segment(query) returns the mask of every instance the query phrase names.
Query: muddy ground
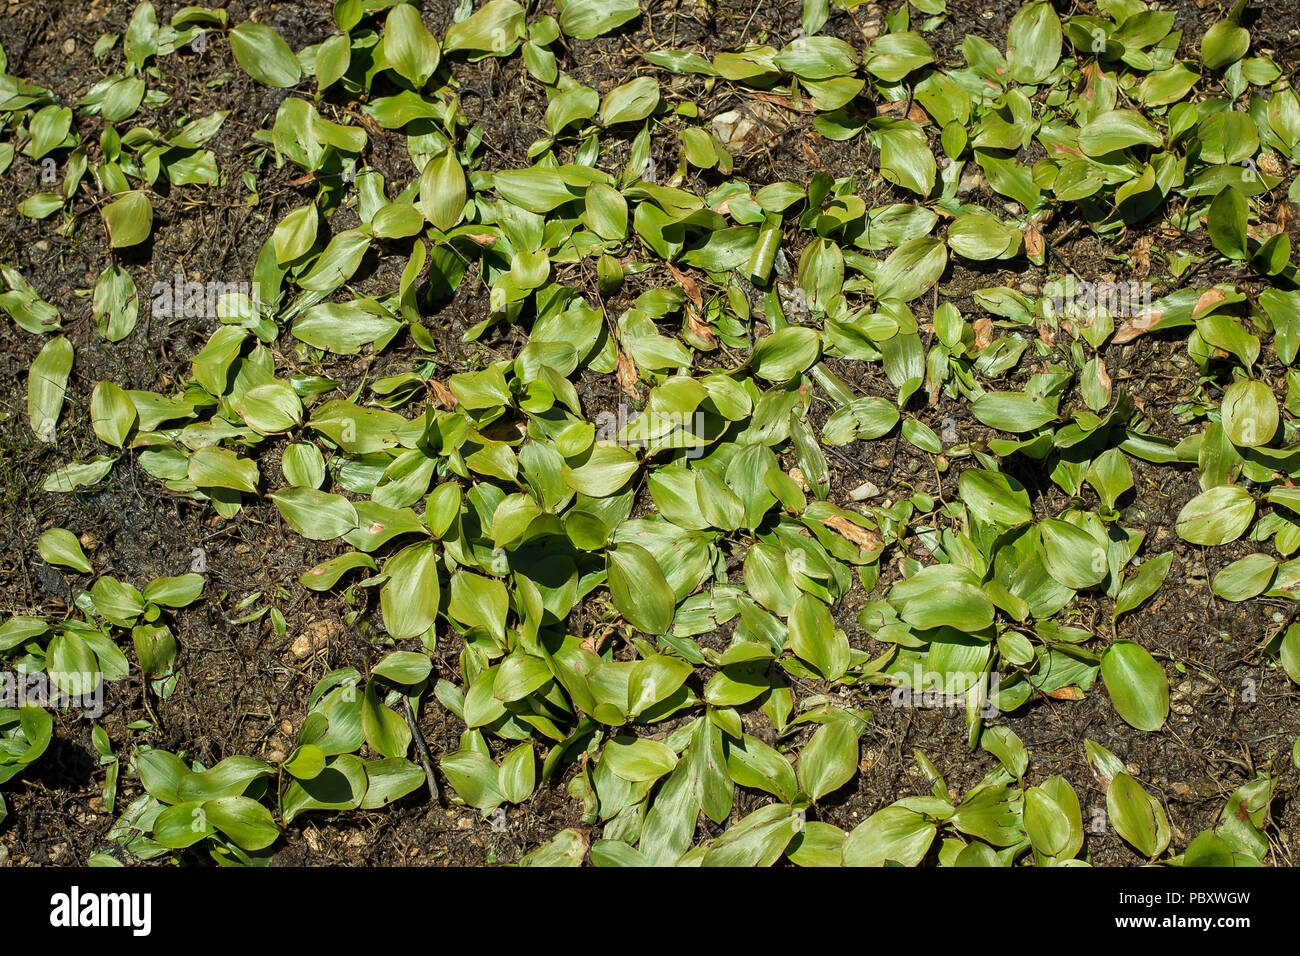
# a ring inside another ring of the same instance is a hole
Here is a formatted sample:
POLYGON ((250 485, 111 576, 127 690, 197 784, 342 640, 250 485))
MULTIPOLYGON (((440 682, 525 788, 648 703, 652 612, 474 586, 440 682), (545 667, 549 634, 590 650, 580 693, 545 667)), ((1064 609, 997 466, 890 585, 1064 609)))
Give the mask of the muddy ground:
MULTIPOLYGON (((314 682, 334 667, 365 666, 390 649, 378 640, 376 607, 349 628, 340 596, 307 592, 296 583, 303 571, 334 554, 335 545, 305 541, 284 528, 273 504, 249 500, 233 521, 161 489, 128 452, 98 487, 70 495, 45 494, 40 483, 61 462, 103 452, 79 411, 101 378, 132 388, 164 390, 186 371, 212 327, 153 319, 145 306, 138 328, 123 343, 103 343, 90 316, 89 292, 107 260, 101 221, 84 189, 73 204, 82 226, 71 239, 57 232, 58 216, 38 223, 18 217, 14 206, 34 190, 39 171, 21 155, 0 181, 0 260, 15 266, 58 309, 77 356, 63 426, 53 447, 34 442, 26 418, 26 372, 42 341, 0 321, 0 613, 60 614, 89 579, 48 567, 35 555, 36 536, 56 524, 95 541, 95 568, 137 583, 206 563, 209 599, 176 615, 182 655, 174 694, 146 699, 139 679, 111 686, 103 721, 120 753, 147 742, 211 763, 238 753, 273 759, 289 750, 314 682), (268 613, 243 624, 234 620, 273 606, 285 617, 287 634, 276 634, 268 613), (142 718, 155 722, 145 731, 127 729, 142 718)), ((1158 596, 1110 630, 1109 601, 1077 601, 1072 608, 1102 639, 1137 637, 1165 667, 1173 686, 1173 714, 1162 732, 1136 733, 1120 720, 1099 688, 1081 701, 1039 699, 1005 720, 1029 748, 1031 781, 1062 773, 1078 790, 1086 821, 1106 802, 1086 763, 1082 740, 1092 737, 1130 763, 1170 811, 1175 852, 1215 821, 1230 793, 1262 771, 1281 776, 1269 833, 1275 864, 1292 864, 1300 811, 1289 797, 1298 782, 1290 751, 1300 729, 1300 694, 1261 647, 1294 612, 1286 600, 1225 604, 1209 590, 1215 572, 1252 548, 1248 543, 1207 551, 1176 539, 1173 516, 1197 490, 1195 470, 1151 467, 1132 459, 1136 479, 1123 524, 1147 531, 1153 551, 1174 550, 1174 567, 1158 596)), ((176 187, 156 198, 152 241, 117 256, 142 291, 180 271, 192 279, 244 280, 276 221, 311 195, 251 141, 288 93, 257 85, 235 67, 225 38, 214 31, 204 53, 181 52, 159 63, 171 103, 148 114, 148 126, 168 130, 180 116, 232 111, 213 143, 223 178, 215 188, 176 187), (247 170, 258 177, 255 206, 240 178, 247 170)), ((509 812, 500 833, 469 810, 433 806, 423 790, 384 810, 304 816, 287 830, 276 861, 287 864, 481 864, 514 861, 565 827, 587 828, 565 778, 509 812)), ((60 716, 50 752, 5 791, 11 813, 0 829, 0 848, 16 864, 78 864, 104 847, 111 822, 101 795, 104 777, 85 721, 60 716)), ((874 712, 862 744, 861 773, 820 811, 823 819, 847 829, 897 798, 928 790, 912 759, 919 748, 961 793, 996 765, 993 756, 968 750, 962 713, 891 708, 886 690, 869 690, 860 703, 874 712)), ((603 92, 643 68, 642 51, 675 46, 715 51, 761 37, 784 44, 799 24, 800 3, 651 1, 647 13, 612 36, 561 46, 561 68, 603 92)), ((99 34, 124 31, 131 4, 11 3, 0 22, 10 72, 50 87, 67 103, 120 64, 120 47, 98 64, 90 51, 99 34)), ((1001 272, 952 266, 938 297, 973 312, 972 290, 999 284, 1034 286, 1073 267, 1086 279, 1126 270, 1125 257, 1145 239, 1159 251, 1206 248, 1203 236, 1169 239, 1156 220, 1115 240, 1098 241, 1082 231, 1050 251, 1045 270, 1018 261, 1001 272)), ((454 68, 459 81, 485 95, 465 98, 468 115, 483 126, 490 168, 527 166, 526 147, 544 131, 545 97, 514 60, 454 68)), ((1164 436, 1178 440, 1197 429, 1176 412, 1196 395, 1197 379, 1182 339, 1154 335, 1102 351, 1117 385, 1129 390, 1164 436)), ((759 184, 779 179, 803 181, 817 171, 866 179, 874 161, 860 139, 841 144, 820 139, 804 114, 792 114, 736 160, 735 175, 759 184)), ((939 477, 927 456, 892 438, 854 445, 830 457, 835 501, 868 480, 890 499, 916 491, 955 496, 957 468, 939 477)), ((453 300, 425 321, 438 340, 440 376, 518 347, 509 329, 469 347, 459 337, 485 314, 469 280, 453 300)), ((929 40, 943 61, 955 64, 967 32, 1002 46, 1015 2, 949 0, 950 15, 929 40)), ((333 34, 329 3, 233 4, 228 7, 232 25, 255 13, 298 49, 333 34)), ((1256 46, 1289 70, 1300 42, 1300 2, 1284 0, 1250 16, 1256 46)), ((426 355, 401 339, 376 359, 331 357, 319 371, 354 389, 363 378, 411 367, 426 355)), ((671 83, 675 95, 697 101, 704 117, 746 105, 743 93, 692 78, 671 83)), ((373 135, 367 158, 393 184, 416 176, 399 137, 373 135)), ((1088 833, 1084 854, 1096 865, 1132 865, 1143 861, 1111 830, 1088 833)), ((457 748, 460 723, 430 700, 420 723, 434 755, 457 748)), ((949 418, 962 441, 989 437, 963 408, 912 409, 937 432, 949 418)), ((1214 3, 1177 3, 1188 52, 1220 12, 1214 3)), ((876 7, 832 14, 827 30, 852 42, 879 17, 876 7)), ((868 394, 893 395, 880 369, 845 361, 837 373, 868 394)), ((592 417, 620 401, 614 383, 590 375, 582 381, 584 408, 592 417)), ((881 651, 854 618, 869 596, 858 587, 838 616, 855 645, 881 651)), ((1067 503, 1055 485, 1029 482, 1039 513, 1055 513, 1067 503)), ((425 23, 437 34, 451 19, 452 2, 424 2, 425 23)), ((459 645, 438 647, 437 673, 454 680, 459 645)), ((1229 270, 1201 269, 1193 282, 1248 281, 1229 270)), ((666 137, 654 155, 675 168, 676 142, 666 137)), ((139 792, 138 780, 123 775, 119 809, 139 792)), ((382 266, 367 281, 391 289, 397 276, 382 266)), ((624 294, 673 280, 651 272, 624 294)), ((879 185, 867 205, 894 201, 892 186, 879 185)), ((260 453, 264 474, 276 472, 271 442, 260 453)), ((87 143, 98 142, 98 119, 80 126, 87 143)), ((293 348, 280 347, 276 361, 294 370, 293 348)), ((1151 279, 1171 289, 1156 254, 1151 279)), ((1283 396, 1282 368, 1265 368, 1283 396)), ((736 818, 753 807, 738 794, 736 818)), ((159 4, 163 23, 179 4, 159 4)))

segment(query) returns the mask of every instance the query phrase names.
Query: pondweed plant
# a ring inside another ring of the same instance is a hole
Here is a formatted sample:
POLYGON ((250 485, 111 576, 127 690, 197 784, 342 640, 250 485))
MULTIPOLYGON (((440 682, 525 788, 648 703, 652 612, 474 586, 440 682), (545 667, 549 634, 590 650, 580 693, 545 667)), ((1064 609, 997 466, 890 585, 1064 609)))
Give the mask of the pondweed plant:
MULTIPOLYGON (((614 31, 640 13, 634 1, 560 0, 557 20, 515 0, 463 3, 442 37, 429 31, 415 3, 338 0, 333 37, 295 52, 272 27, 186 7, 165 28, 142 2, 123 41, 126 71, 101 80, 74 105, 7 73, 0 79, 1 171, 16 154, 64 163, 63 190, 34 193, 22 214, 48 217, 85 189, 98 204, 110 250, 146 243, 152 231, 154 186, 212 184, 225 110, 156 133, 146 119, 159 102, 148 82, 170 51, 208 31, 226 35, 234 62, 259 83, 289 91, 252 146, 313 191, 275 224, 240 290, 223 295, 185 378, 162 393, 98 383, 88 403, 91 427, 110 452, 57 467, 44 487, 59 494, 97 484, 127 454, 164 487, 236 521, 246 500, 269 497, 289 532, 339 548, 300 583, 372 605, 396 649, 368 674, 335 669, 316 685, 293 751, 280 765, 236 754, 208 769, 179 754, 137 747, 129 769, 146 791, 119 818, 110 839, 144 860, 201 845, 220 863, 263 864, 302 812, 376 809, 437 781, 413 722, 427 692, 465 727, 457 750, 435 756, 455 799, 487 817, 562 779, 600 839, 566 829, 526 863, 669 864, 1079 865, 1088 858, 1078 786, 1057 775, 1029 784, 1027 751, 1000 719, 1045 696, 1069 702, 1104 687, 1119 717, 1138 731, 1159 732, 1170 712, 1166 667, 1116 625, 1161 588, 1176 552, 1132 525, 1133 462, 1198 472, 1200 486, 1171 529, 1190 545, 1273 544, 1219 572, 1213 590, 1229 600, 1293 596, 1300 536, 1296 419, 1300 380, 1287 370, 1284 399, 1264 375, 1265 361, 1290 365, 1300 341, 1300 303, 1286 230, 1257 218, 1266 198, 1300 199, 1300 101, 1278 64, 1252 52, 1240 2, 1190 57, 1173 13, 1122 0, 1067 16, 1046 0, 1020 6, 1001 45, 967 35, 960 63, 940 63, 926 36, 946 13, 943 0, 901 3, 862 44, 825 34, 831 4, 805 0, 801 36, 780 48, 761 38, 729 51, 649 50, 638 76, 600 92, 561 71, 557 48, 614 31), (847 831, 817 818, 831 796, 854 779, 871 712, 899 687, 963 701, 969 741, 1000 764, 963 797, 918 753, 931 794, 901 798, 847 831), (868 142, 874 165, 859 176, 752 182, 733 175, 738 121, 705 120, 686 92, 707 87, 811 115, 820 137, 868 142), (1192 286, 1192 254, 1169 260, 1179 282, 1125 285, 1122 297, 1059 268, 1055 245, 1081 230, 1107 240, 1158 217, 1176 234, 1208 233, 1206 255, 1235 265, 1243 285, 1192 286), (497 168, 486 129, 468 119, 459 63, 516 56, 549 105, 527 168, 497 168), (1109 374, 1101 350, 1145 336, 1177 337, 1200 374, 1193 437, 1174 443, 1109 374), (904 442, 957 479, 957 494, 846 497, 833 486, 829 454, 873 443, 904 442), (466 288, 486 304, 467 341, 509 326, 519 347, 473 368, 451 367, 434 333, 442 306, 466 288), (952 266, 994 262, 1051 265, 1045 289, 980 288, 965 315, 944 287, 952 266), (339 380, 300 370, 408 341, 427 358, 344 393, 339 380), (641 413, 599 432, 579 377, 610 377, 641 413), (377 138, 404 148, 417 176, 391 184, 371 163, 377 138), (433 676, 428 653, 454 633, 462 647, 454 674, 433 676), (942 401, 980 425, 936 432, 922 418, 942 401), (881 370, 884 394, 865 394, 842 375, 854 362, 881 370), (1012 476, 1008 463, 1064 493, 1063 509, 1012 476), (394 266, 388 289, 361 292, 375 261, 394 266), (759 808, 736 820, 736 788, 762 795, 759 808), (104 125, 97 147, 77 131, 94 114, 104 125), (1109 610, 1109 627, 1081 614, 1081 599, 1109 610), (701 840, 700 814, 723 832, 701 840)), ((137 590, 105 576, 77 600, 84 622, 18 617, 0 627, 0 650, 21 652, 24 668, 126 675, 112 629, 131 628, 140 666, 163 694, 177 647, 159 612, 197 600, 203 581, 190 575, 137 590)), ((1263 862, 1271 776, 1239 789, 1218 825, 1175 856, 1167 812, 1112 753, 1081 739, 1106 796, 1109 822, 1143 859, 1193 865, 1263 862)), ((0 305, 28 333, 51 336, 29 373, 29 424, 43 442, 57 437, 75 357, 56 310, 12 267, 0 305)), ((121 262, 110 257, 93 291, 92 317, 110 342, 134 333, 140 294, 121 262)), ((11 768, 31 762, 49 738, 48 719, 29 709, 0 716, 11 768)), ((51 531, 40 542, 45 560, 90 572, 70 533, 51 531)), ((1293 625, 1274 640, 1288 675, 1300 681, 1300 632, 1293 625)))

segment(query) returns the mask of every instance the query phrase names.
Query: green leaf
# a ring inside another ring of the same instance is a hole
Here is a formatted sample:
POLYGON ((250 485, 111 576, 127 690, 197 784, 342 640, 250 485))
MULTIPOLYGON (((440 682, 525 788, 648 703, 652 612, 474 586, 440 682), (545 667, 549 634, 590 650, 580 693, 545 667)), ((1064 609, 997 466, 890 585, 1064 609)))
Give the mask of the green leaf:
POLYGON ((360 805, 362 809, 376 809, 381 808, 411 793, 425 784, 426 778, 420 767, 412 762, 403 758, 385 758, 366 762, 365 769, 368 785, 360 805))
POLYGON ((843 676, 850 663, 850 649, 845 632, 836 629, 830 611, 822 601, 810 594, 803 593, 796 600, 789 619, 791 646, 796 655, 813 666, 827 680, 833 681, 843 676))
POLYGON ((1250 32, 1230 20, 1225 19, 1217 22, 1207 30, 1202 39, 1200 48, 1203 64, 1207 69, 1218 70, 1230 66, 1246 55, 1250 45, 1250 32))
POLYGON ((601 104, 599 113, 601 123, 606 126, 629 122, 637 122, 651 115, 659 104, 660 96, 658 81, 653 77, 645 76, 634 79, 611 90, 604 98, 601 104))
POLYGON ((1050 575, 1060 583, 1075 590, 1081 590, 1100 584, 1109 573, 1107 549, 1085 530, 1061 519, 1052 518, 1045 520, 1038 525, 1044 563, 1050 575))
POLYGON ((931 287, 942 275, 947 263, 947 249, 940 240, 927 236, 908 240, 899 245, 878 268, 874 280, 875 296, 881 300, 894 300, 909 302, 919 297, 931 287))
POLYGON ((457 225, 463 217, 467 194, 467 189, 464 171, 453 149, 448 149, 427 163, 420 180, 420 199, 417 207, 431 223, 440 230, 446 231, 457 225))
POLYGON ((92 394, 90 413, 92 429, 101 441, 121 449, 138 423, 138 414, 134 403, 125 391, 111 382, 104 381, 97 384, 92 394))
POLYGON ((838 789, 849 781, 857 771, 858 757, 858 725, 854 719, 838 718, 820 726, 799 755, 798 778, 803 789, 814 802, 838 789))
POLYGON ((1172 563, 1174 554, 1171 550, 1145 562, 1134 572, 1125 579, 1116 599, 1115 617, 1132 610, 1139 606, 1157 592, 1166 578, 1172 563))
POLYGON ((319 214, 315 205, 310 203, 291 211, 277 225, 272 235, 272 241, 277 264, 283 265, 294 262, 303 257, 314 247, 318 232, 319 214))
POLYGON ((1232 385, 1225 391, 1221 407, 1222 425, 1229 439, 1240 447, 1255 447, 1268 444, 1277 430, 1279 419, 1279 409, 1277 401, 1272 392, 1265 383, 1255 380, 1241 380, 1232 385))
POLYGON ((504 56, 514 51, 525 34, 525 10, 514 0, 490 0, 465 20, 450 25, 444 37, 444 51, 449 53, 463 50, 504 56))
POLYGON ((1012 19, 1009 27, 1006 58, 1012 79, 1020 83, 1037 84, 1044 82, 1059 63, 1062 40, 1062 29, 1058 16, 1049 2, 1034 2, 1021 7, 1012 19))
POLYGON ((499 789, 499 770, 489 757, 475 751, 462 750, 445 756, 440 762, 441 769, 457 795, 467 803, 485 813, 489 813, 504 801, 504 796, 499 789))
POLYGON ((341 495, 325 493, 312 488, 294 487, 275 492, 271 496, 286 523, 299 535, 314 540, 328 540, 341 537, 359 526, 360 519, 353 504, 341 495))
POLYGON ((404 78, 410 82, 415 91, 421 90, 437 68, 440 60, 440 53, 437 41, 424 25, 417 6, 403 2, 395 4, 390 10, 384 25, 382 49, 387 65, 404 78))
POLYGON ((241 796, 255 780, 275 775, 274 769, 265 762, 245 756, 236 755, 223 759, 208 770, 185 773, 176 784, 176 793, 181 801, 204 802, 230 796, 241 796))
POLYGON ((1159 147, 1163 145, 1163 137, 1138 111, 1118 109, 1104 113, 1088 122, 1080 131, 1079 145, 1086 156, 1098 156, 1140 145, 1159 147))
POLYGON ((409 686, 418 684, 425 680, 431 672, 432 664, 427 654, 402 651, 393 651, 386 656, 370 670, 372 677, 382 677, 394 683, 409 686))
POLYGON ((769 381, 779 383, 788 381, 811 366, 820 355, 820 341, 816 330, 801 326, 788 326, 761 340, 755 347, 751 356, 751 365, 756 375, 769 381))
POLYGON ((405 720, 386 705, 380 696, 379 682, 371 681, 366 686, 361 709, 361 721, 366 740, 375 751, 389 758, 404 757, 411 743, 411 732, 405 720))
POLYGON ((636 0, 557 0, 556 4, 559 14, 559 26, 564 34, 577 39, 588 40, 611 31, 638 16, 641 10, 636 0))
POLYGON ((607 552, 608 583, 613 604, 628 622, 645 633, 657 635, 666 634, 671 628, 676 608, 675 596, 654 556, 643 547, 630 543, 623 543, 607 552))
POLYGON ((637 662, 632 669, 628 681, 628 715, 634 718, 672 697, 691 675, 694 671, 688 661, 662 654, 656 654, 637 662))
POLYGON ((186 607, 194 602, 201 594, 205 583, 203 577, 196 573, 189 573, 181 576, 156 578, 145 587, 142 593, 144 600, 150 603, 172 608, 186 607))
POLYGON ((1158 855, 1168 843, 1168 825, 1163 809, 1153 800, 1133 777, 1126 773, 1120 773, 1113 778, 1107 791, 1107 808, 1108 816, 1119 835, 1133 846, 1144 856, 1150 859, 1158 855))
POLYGON ((566 829, 555 835, 551 840, 520 858, 519 865, 529 867, 581 867, 588 846, 588 840, 584 833, 573 829, 566 829))
POLYGON ((84 574, 92 573, 92 567, 75 535, 63 528, 52 528, 41 535, 38 544, 39 555, 49 564, 70 568, 84 574))
POLYGON ((976 418, 982 423, 998 430, 1014 433, 1022 433, 1035 430, 1057 419, 1057 414, 1050 406, 1023 392, 1007 392, 987 391, 972 403, 971 409, 976 418))
POLYGON ((1169 713, 1169 695, 1168 682, 1163 670, 1145 649, 1132 641, 1116 641, 1103 652, 1101 659, 1101 674, 1116 710, 1124 721, 1139 730, 1154 731, 1164 725, 1169 713))
POLYGON ((230 489, 250 494, 256 494, 260 475, 256 465, 252 460, 240 457, 230 449, 214 446, 199 448, 191 455, 186 476, 199 488, 230 489))
POLYGON ((1207 227, 1212 241, 1216 249, 1230 259, 1243 260, 1248 257, 1247 232, 1248 206, 1245 198, 1239 190, 1230 185, 1221 190, 1212 202, 1207 215, 1207 227))
POLYGON ((991 626, 994 616, 994 606, 974 575, 966 569, 955 565, 933 565, 921 569, 890 591, 890 602, 900 608, 902 618, 914 628, 925 630, 942 627, 952 627, 967 633, 974 633, 991 626))
POLYGON ((789 805, 775 804, 755 810, 727 830, 710 845, 702 862, 703 867, 768 867, 775 864, 804 826, 803 814, 793 811, 789 805))
POLYGON ((586 461, 578 467, 566 465, 561 469, 561 475, 565 483, 575 491, 593 498, 606 498, 618 492, 638 470, 639 466, 635 454, 613 443, 603 442, 593 446, 586 461))
POLYGON ((499 789, 506 801, 517 804, 526 801, 532 794, 536 785, 536 757, 532 743, 523 743, 513 749, 503 758, 499 772, 499 789))
POLYGON ((406 547, 388 559, 383 570, 388 579, 380 591, 382 617, 387 631, 396 639, 414 638, 425 632, 434 622, 439 607, 440 589, 437 568, 437 554, 433 543, 420 543, 406 547))
POLYGON ((253 430, 262 435, 273 435, 288 431, 302 421, 302 405, 297 395, 287 383, 277 381, 254 387, 240 395, 233 404, 240 415, 253 430))
POLYGON ((1198 494, 1181 509, 1175 523, 1178 535, 1189 543, 1211 546, 1217 546, 1235 540, 1245 532, 1255 514, 1255 500, 1246 489, 1236 485, 1220 485, 1198 494))
POLYGON ((913 71, 934 61, 934 52, 920 35, 912 31, 889 33, 876 39, 865 53, 864 66, 868 72, 887 83, 897 83, 913 71))
POLYGON ((673 750, 663 743, 652 739, 622 736, 611 738, 604 748, 601 759, 615 775, 633 782, 651 782, 671 772, 677 764, 677 757, 673 750))
POLYGON ((983 521, 1006 527, 1013 527, 1032 521, 1033 515, 1028 494, 1023 485, 1002 473, 976 468, 970 468, 962 472, 959 481, 959 494, 973 515, 983 521))
POLYGON ((38 440, 47 443, 53 443, 66 391, 67 382, 74 360, 73 346, 69 340, 59 335, 45 344, 31 365, 28 374, 28 414, 31 427, 38 440))
POLYGON ((843 861, 846 866, 879 867, 891 863, 907 866, 917 866, 926 855, 934 838, 937 827, 933 821, 920 813, 895 804, 874 813, 850 832, 845 840, 843 848, 843 861))
POLYGON ((152 228, 153 210, 145 192, 137 190, 123 193, 115 200, 102 208, 101 212, 109 233, 111 248, 119 248, 136 245, 148 238, 152 228))
POLYGON ((246 21, 234 28, 230 34, 231 49, 240 67, 254 79, 268 86, 280 88, 292 87, 298 83, 301 77, 301 68, 292 50, 276 31, 265 25, 246 21))
POLYGON ((367 792, 368 782, 365 762, 351 754, 343 754, 327 761, 326 767, 312 778, 295 780, 286 787, 281 806, 282 818, 287 826, 301 813, 310 810, 349 810, 360 806, 367 792))
POLYGON ((260 850, 270 846, 279 837, 279 831, 269 810, 259 803, 245 796, 228 796, 203 803, 203 811, 208 821, 237 845, 248 851, 260 850))
POLYGON ((115 264, 110 264, 101 274, 96 284, 92 301, 92 312, 100 334, 110 342, 117 342, 127 337, 136 326, 139 311, 137 289, 129 274, 115 264))
POLYGON ((924 133, 916 123, 908 119, 884 118, 869 121, 868 125, 872 141, 880 150, 880 172, 886 180, 925 197, 933 190, 938 166, 924 133))
POLYGON ((1237 602, 1244 601, 1259 595, 1267 589, 1278 566, 1277 560, 1266 554, 1251 554, 1231 563, 1214 576, 1212 588, 1214 593, 1225 600, 1237 602))

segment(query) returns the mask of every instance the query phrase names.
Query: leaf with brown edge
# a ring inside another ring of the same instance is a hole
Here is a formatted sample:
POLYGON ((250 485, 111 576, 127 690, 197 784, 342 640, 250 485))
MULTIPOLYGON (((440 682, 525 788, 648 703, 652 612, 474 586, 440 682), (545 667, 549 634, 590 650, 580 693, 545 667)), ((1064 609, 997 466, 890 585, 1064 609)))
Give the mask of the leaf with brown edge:
POLYGON ((1154 328, 1164 317, 1164 310, 1146 310, 1142 312, 1131 316, 1123 321, 1112 339, 1112 344, 1124 344, 1130 342, 1154 328))
POLYGON ((693 308, 687 308, 687 328, 690 334, 694 336, 704 344, 706 348, 713 348, 716 344, 716 338, 711 327, 699 319, 697 311, 693 308))
POLYGON ((821 520, 823 524, 836 532, 841 536, 865 550, 870 551, 878 549, 881 545, 882 539, 878 533, 858 525, 841 515, 832 515, 821 520))
POLYGON ((1084 699, 1083 692, 1077 687, 1073 686, 1069 686, 1049 691, 1044 691, 1045 695, 1053 699, 1075 701, 1084 699))
POLYGON ((701 308, 703 301, 698 282, 691 276, 669 263, 667 267, 674 280, 678 282, 696 309, 701 308))
POLYGON ((1109 393, 1112 387, 1112 382, 1105 365, 1104 361, 1099 356, 1096 368, 1096 375, 1099 386, 1109 393))
POLYGON ((625 353, 619 352, 617 360, 616 377, 621 390, 632 399, 640 399, 640 394, 637 385, 639 377, 635 364, 625 353))
POLYGON ((1041 257, 1045 251, 1045 245, 1041 229, 1037 223, 1031 221, 1026 227, 1024 233, 1024 242, 1026 254, 1031 257, 1041 257))
POLYGON ((454 408, 457 403, 455 396, 445 384, 435 379, 430 379, 429 383, 438 402, 446 409, 450 410, 454 408))
POLYGON ((1193 308, 1192 313, 1193 319, 1202 318, 1227 299, 1227 291, 1221 287, 1217 286, 1206 290, 1198 299, 1193 308))

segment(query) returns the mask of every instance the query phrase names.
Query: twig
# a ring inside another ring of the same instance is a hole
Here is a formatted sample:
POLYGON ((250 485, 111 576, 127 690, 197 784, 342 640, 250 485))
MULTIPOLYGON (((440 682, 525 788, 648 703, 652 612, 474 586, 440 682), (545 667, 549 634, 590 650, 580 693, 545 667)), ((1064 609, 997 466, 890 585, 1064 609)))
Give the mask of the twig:
POLYGON ((441 804, 440 790, 436 781, 432 765, 432 761, 426 740, 418 727, 414 711, 408 696, 403 695, 404 707, 406 719, 412 734, 420 760, 424 770, 429 791, 434 804, 441 804))

